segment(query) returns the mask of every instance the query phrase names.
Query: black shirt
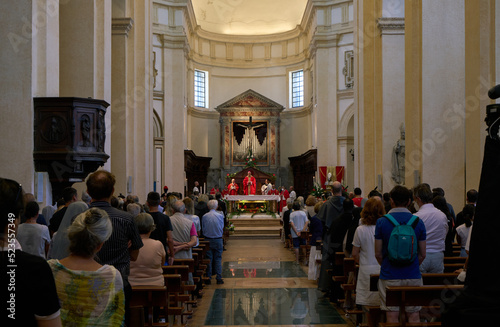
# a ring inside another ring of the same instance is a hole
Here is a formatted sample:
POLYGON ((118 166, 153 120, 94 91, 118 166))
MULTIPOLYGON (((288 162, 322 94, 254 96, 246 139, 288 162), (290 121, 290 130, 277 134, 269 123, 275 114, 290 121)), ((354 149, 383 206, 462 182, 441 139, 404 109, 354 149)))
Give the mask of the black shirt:
POLYGON ((2 286, 1 297, 2 304, 1 311, 0 326, 36 326, 35 314, 39 316, 49 316, 57 312, 60 308, 57 292, 53 275, 50 267, 43 258, 29 254, 18 249, 15 253, 14 262, 10 262, 10 258, 8 254, 12 255, 14 252, 0 251, 0 259, 1 273, 0 282, 2 286), (13 293, 15 297, 15 320, 8 317, 12 312, 6 310, 11 306, 8 302, 13 293), (6 266, 13 264, 18 266, 14 268, 6 266), (12 270, 11 274, 7 273, 12 270))
POLYGON ((173 231, 172 225, 169 216, 166 215, 160 212, 150 212, 150 214, 153 218, 156 228, 151 234, 149 238, 160 241, 164 246, 166 252, 168 255, 167 232, 169 231, 173 231))
POLYGON ((112 207, 109 202, 96 201, 91 203, 90 208, 94 207, 106 211, 111 221, 113 229, 111 236, 104 244, 102 248, 97 254, 100 263, 103 264, 113 265, 118 270, 119 270, 125 282, 128 282, 128 278, 130 270, 130 255, 129 250, 137 250, 144 246, 137 227, 134 222, 131 214, 122 210, 112 207), (128 244, 131 240, 131 245, 129 249, 128 244))
POLYGON ((64 216, 67 210, 67 208, 66 206, 62 208, 54 213, 50 221, 49 230, 53 233, 57 232, 64 216))

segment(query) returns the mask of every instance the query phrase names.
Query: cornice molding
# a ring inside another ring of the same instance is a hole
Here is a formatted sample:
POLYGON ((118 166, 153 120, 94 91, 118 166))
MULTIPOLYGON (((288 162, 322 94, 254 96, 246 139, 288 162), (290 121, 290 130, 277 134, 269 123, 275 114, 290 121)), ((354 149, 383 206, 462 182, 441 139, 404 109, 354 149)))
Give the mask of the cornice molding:
POLYGON ((382 35, 404 35, 405 29, 405 19, 400 17, 382 17, 377 19, 377 25, 380 30, 382 35))
POLYGON ((219 113, 216 111, 209 109, 201 109, 193 107, 188 107, 187 110, 188 115, 193 116, 191 117, 206 119, 211 119, 218 120, 219 118, 219 113))
POLYGON ((125 17, 121 18, 112 18, 112 35, 123 35, 127 36, 133 25, 133 19, 129 17, 125 17))
POLYGON ((289 109, 285 110, 281 113, 281 117, 282 119, 299 118, 307 117, 307 116, 311 115, 313 109, 312 104, 309 105, 300 109, 289 109))

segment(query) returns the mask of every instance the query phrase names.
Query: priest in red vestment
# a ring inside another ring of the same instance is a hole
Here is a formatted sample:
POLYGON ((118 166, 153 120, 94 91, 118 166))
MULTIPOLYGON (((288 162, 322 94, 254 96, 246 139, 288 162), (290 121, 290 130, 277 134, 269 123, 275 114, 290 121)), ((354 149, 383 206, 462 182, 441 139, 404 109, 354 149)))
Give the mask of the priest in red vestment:
POLYGON ((284 186, 281 186, 280 199, 280 212, 282 212, 283 208, 287 205, 286 202, 289 197, 289 193, 284 186))
POLYGON ((238 193, 239 186, 235 183, 235 179, 232 179, 230 184, 229 184, 227 188, 229 196, 230 195, 237 195, 238 193))
POLYGON ((255 195, 256 191, 256 180, 254 176, 253 178, 251 171, 248 171, 247 176, 244 178, 243 183, 244 194, 247 195, 255 195))

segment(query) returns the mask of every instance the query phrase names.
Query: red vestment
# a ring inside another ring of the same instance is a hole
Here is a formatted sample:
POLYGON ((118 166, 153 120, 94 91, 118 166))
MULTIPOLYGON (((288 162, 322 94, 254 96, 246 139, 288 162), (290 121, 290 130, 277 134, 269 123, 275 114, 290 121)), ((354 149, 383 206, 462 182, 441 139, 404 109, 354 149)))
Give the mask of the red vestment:
POLYGON ((230 195, 237 195, 238 193, 239 186, 235 183, 230 183, 227 188, 229 196, 230 195))
POLYGON ((285 189, 280 192, 280 200, 281 198, 280 205, 280 212, 282 211, 285 206, 286 208, 286 201, 289 197, 289 192, 285 189))
POLYGON ((246 195, 255 195, 256 191, 256 181, 255 177, 251 176, 250 177, 246 176, 243 181, 243 187, 245 196, 246 195), (250 189, 250 194, 248 194, 248 186, 249 182, 251 182, 250 189))

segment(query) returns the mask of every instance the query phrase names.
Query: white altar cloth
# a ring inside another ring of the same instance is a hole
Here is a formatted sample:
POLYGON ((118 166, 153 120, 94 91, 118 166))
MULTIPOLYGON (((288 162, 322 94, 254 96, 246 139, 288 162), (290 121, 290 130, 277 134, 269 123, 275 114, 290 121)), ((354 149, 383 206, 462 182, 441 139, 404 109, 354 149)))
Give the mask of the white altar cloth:
POLYGON ((226 199, 230 201, 278 201, 280 200, 280 196, 278 195, 226 195, 226 199))

